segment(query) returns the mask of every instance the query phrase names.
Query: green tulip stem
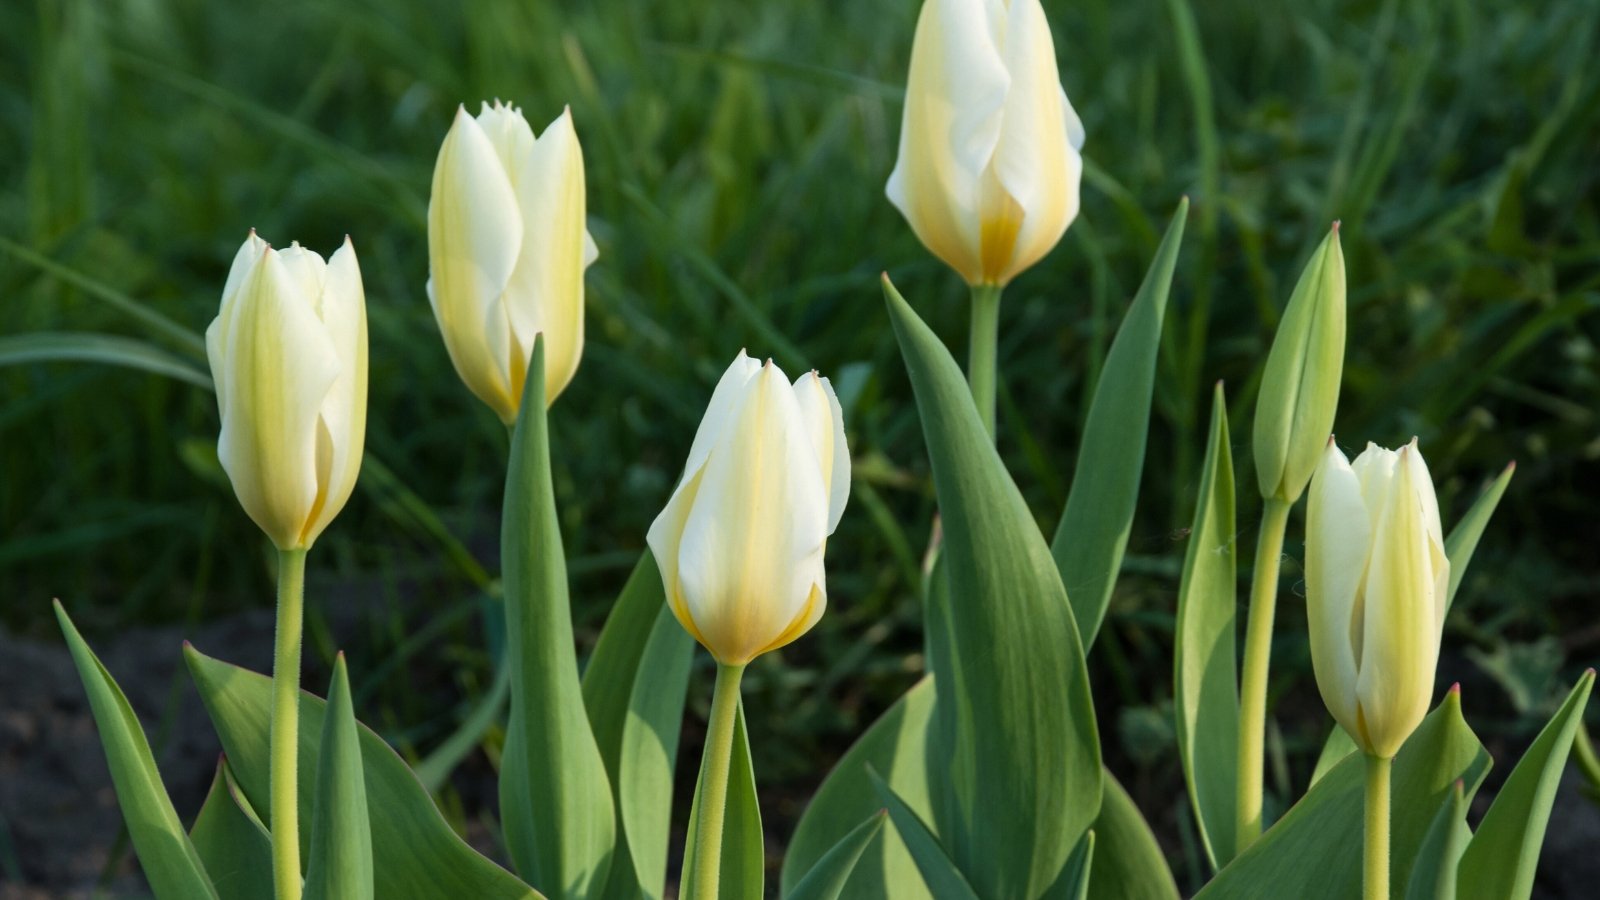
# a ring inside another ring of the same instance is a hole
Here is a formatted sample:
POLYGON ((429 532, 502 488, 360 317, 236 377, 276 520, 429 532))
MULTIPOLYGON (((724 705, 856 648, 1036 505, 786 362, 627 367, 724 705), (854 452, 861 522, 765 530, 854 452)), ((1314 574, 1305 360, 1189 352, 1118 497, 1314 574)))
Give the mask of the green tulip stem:
POLYGON ((1242 667, 1238 749, 1237 792, 1237 848, 1241 852, 1258 838, 1262 829, 1265 721, 1269 663, 1281 556, 1290 503, 1277 497, 1265 501, 1252 582, 1242 667))
POLYGON ((1392 759, 1367 754, 1365 769, 1364 883, 1363 900, 1388 900, 1389 892, 1391 777, 1392 759))
POLYGON ((995 434, 996 361, 998 337, 998 318, 1002 288, 995 284, 979 284, 971 287, 971 311, 968 377, 970 389, 982 421, 992 439, 995 434))
POLYGON ((745 665, 718 665, 700 777, 701 784, 694 844, 693 868, 695 889, 692 900, 718 900, 723 834, 735 728, 739 705, 739 687, 745 665))
POLYGON ((269 770, 271 845, 276 900, 299 900, 302 893, 297 801, 298 721, 298 700, 302 637, 305 549, 279 550, 278 563, 278 594, 273 679, 273 703, 270 733, 270 766, 269 770))

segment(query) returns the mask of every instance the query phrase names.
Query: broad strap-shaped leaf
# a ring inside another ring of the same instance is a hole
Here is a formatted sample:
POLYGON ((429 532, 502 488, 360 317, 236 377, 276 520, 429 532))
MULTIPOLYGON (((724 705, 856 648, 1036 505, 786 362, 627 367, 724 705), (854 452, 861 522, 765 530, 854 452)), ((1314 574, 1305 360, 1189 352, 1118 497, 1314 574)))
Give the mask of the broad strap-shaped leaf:
POLYGON ((641 896, 657 900, 663 896, 669 848, 673 775, 694 642, 666 607, 661 577, 652 555, 646 550, 620 593, 583 674, 582 687, 587 713, 613 789, 620 829, 605 896, 617 900, 641 896))
POLYGON ((944 541, 939 565, 947 584, 930 597, 927 614, 931 668, 938 686, 931 769, 939 773, 940 795, 933 804, 939 838, 976 892, 989 897, 1037 897, 1051 885, 1099 809, 1101 785, 1100 749, 1082 646, 1057 566, 979 417, 957 362, 885 278, 884 285, 890 314, 917 400, 941 511, 944 541))
POLYGON ((883 829, 887 811, 883 810, 873 815, 849 832, 817 862, 793 890, 785 894, 785 900, 839 900, 846 884, 865 851, 883 829))
POLYGON ((78 632, 59 601, 54 602, 57 619, 86 692, 106 756, 117 798, 142 868, 153 892, 164 900, 215 900, 219 896, 204 868, 203 861, 183 827, 171 803, 138 718, 118 685, 78 632))
POLYGON ((1441 806, 1418 849, 1405 895, 1406 900, 1457 900, 1457 870, 1460 859, 1472 836, 1466 822, 1467 802, 1463 785, 1458 781, 1441 806))
POLYGON ((340 652, 336 659, 324 717, 316 782, 316 794, 304 891, 305 900, 372 900, 374 879, 371 835, 359 739, 344 654, 340 652))
MULTIPOLYGON (((932 676, 922 678, 861 735, 834 767, 813 796, 789 841, 782 871, 782 889, 785 896, 797 888, 801 879, 859 822, 882 807, 868 775, 868 766, 884 775, 897 795, 925 821, 931 816, 926 758, 929 727, 936 699, 932 676)), ((842 900, 927 900, 930 896, 898 831, 891 828, 862 856, 841 895, 842 900)))
MULTIPOLYGON (((659 900, 664 896, 670 844, 673 786, 684 707, 695 643, 664 602, 656 609, 656 620, 640 657, 621 738, 618 785, 620 820, 633 873, 625 880, 650 900, 659 900)), ((759 833, 759 816, 754 821, 759 833)))
POLYGON ((501 764, 499 790, 505 843, 514 865, 530 882, 556 900, 589 900, 600 895, 609 872, 615 840, 615 816, 610 781, 585 709, 576 660, 563 547, 552 485, 544 384, 544 344, 542 335, 535 343, 513 437, 502 519, 502 566, 511 680, 511 707, 501 764))
POLYGON ((1226 865, 1235 855, 1235 835, 1239 705, 1235 644, 1237 599, 1235 489, 1229 429, 1223 388, 1220 382, 1215 387, 1205 461, 1178 593, 1174 658, 1175 731, 1189 797, 1205 851, 1213 869, 1226 865))
MULTIPOLYGON (((759 806, 742 700, 735 723, 724 820, 718 895, 725 900, 762 897, 764 884, 764 845, 759 806)), ((693 861, 697 856, 694 845, 703 787, 697 782, 688 825, 682 878, 678 895, 682 899, 695 897, 695 886, 693 861)))
POLYGON ((1538 860, 1556 791, 1596 676, 1592 668, 1581 677, 1565 701, 1520 760, 1493 801, 1462 856, 1459 866, 1458 896, 1463 900, 1525 900, 1530 896, 1538 860))
MULTIPOLYGON (((1197 894, 1195 900, 1258 900, 1263 897, 1292 897, 1298 900, 1347 900, 1361 895, 1364 785, 1364 759, 1354 755, 1339 763, 1248 849, 1243 851, 1197 894)), ((1392 769, 1391 865, 1391 896, 1403 896, 1411 875, 1411 867, 1438 810, 1459 780, 1469 800, 1489 769, 1489 757, 1462 717, 1459 692, 1452 689, 1403 746, 1392 769)))
POLYGON ((190 838, 220 896, 236 900, 273 900, 274 894, 270 836, 259 818, 249 806, 230 771, 225 757, 220 757, 211 787, 190 832, 190 838))
POLYGON ((1446 612, 1450 608, 1480 539, 1493 513, 1504 494, 1515 471, 1515 463, 1511 462, 1484 490, 1446 538, 1445 548, 1451 567, 1446 604, 1446 612))
POLYGON ((1166 305, 1184 231, 1189 199, 1182 199, 1142 283, 1109 350, 1092 399, 1078 453, 1068 499, 1050 548, 1072 602, 1072 609, 1085 652, 1093 645, 1112 594, 1134 518, 1145 453, 1154 383, 1166 305))
MULTIPOLYGON (((1496 479, 1487 486, 1446 538, 1445 548, 1451 567, 1446 606, 1448 611, 1487 524, 1505 491, 1515 470, 1514 461, 1506 467, 1496 479)), ((1336 763, 1357 750, 1355 743, 1338 725, 1334 725, 1324 744, 1311 779, 1313 785, 1336 763)))
POLYGON ((1089 896, 1097 900, 1179 900, 1179 890, 1166 859, 1149 825, 1125 789, 1108 770, 1104 776, 1104 788, 1100 812, 1091 830, 1096 837, 1089 891, 1089 896))
POLYGON ((1097 843, 1095 831, 1091 828, 1080 840, 1065 864, 1055 883, 1043 896, 1043 900, 1087 900, 1091 881, 1092 869, 1097 843))
POLYGON ((979 900, 977 894, 926 823, 912 810, 876 772, 869 767, 868 776, 877 794, 915 863, 924 884, 934 900, 979 900))
MULTIPOLYGON (((443 818, 423 785, 382 738, 358 723, 364 785, 369 809, 377 812, 370 817, 376 896, 389 900, 437 900, 442 897, 470 897, 476 900, 531 900, 541 895, 466 844, 443 818)), ((272 686, 270 678, 209 657, 186 645, 185 660, 246 802, 257 812, 267 809, 269 769, 269 730, 272 686)), ((303 691, 300 700, 300 829, 303 834, 311 830, 326 702, 303 691)))

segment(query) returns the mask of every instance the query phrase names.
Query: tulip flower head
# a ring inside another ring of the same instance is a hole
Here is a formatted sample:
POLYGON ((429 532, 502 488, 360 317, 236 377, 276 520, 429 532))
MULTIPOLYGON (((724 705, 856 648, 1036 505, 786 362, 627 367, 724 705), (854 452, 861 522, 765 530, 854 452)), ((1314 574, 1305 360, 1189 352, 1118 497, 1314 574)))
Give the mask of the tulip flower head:
POLYGON ((1416 440, 1395 452, 1370 444, 1351 464, 1331 440, 1312 482, 1308 504, 1306 566, 1308 616, 1314 673, 1321 693, 1332 715, 1366 753, 1391 759, 1427 713, 1431 701, 1450 573, 1433 485, 1416 440))
POLYGON ((220 411, 219 459, 244 509, 280 550, 308 548, 345 505, 357 480, 363 453, 367 395, 367 331, 363 286, 355 252, 348 238, 328 261, 295 243, 288 250, 274 250, 252 231, 236 256, 226 282, 219 314, 206 331, 206 346, 220 411))
POLYGON ((823 549, 841 517, 849 492, 850 464, 839 403, 828 380, 811 371, 791 383, 771 360, 763 366, 741 352, 717 384, 691 448, 683 477, 667 505, 648 530, 648 542, 661 571, 668 604, 682 625, 723 665, 739 665, 799 638, 817 622, 826 607, 823 549))
POLYGON ((467 387, 509 424, 516 420, 535 335, 544 334, 546 349, 546 404, 552 403, 575 375, 584 341, 584 271, 598 253, 586 229, 585 167, 569 110, 565 110, 537 139, 519 109, 496 102, 485 105, 476 119, 460 108, 437 158, 428 215, 430 277, 426 289, 452 362, 467 387))
POLYGON ((1051 251, 1078 213, 1084 130, 1060 83, 1050 29, 1039 0, 925 0, 916 29, 907 86, 898 158, 886 192, 927 248, 971 283, 1003 285, 1051 251))

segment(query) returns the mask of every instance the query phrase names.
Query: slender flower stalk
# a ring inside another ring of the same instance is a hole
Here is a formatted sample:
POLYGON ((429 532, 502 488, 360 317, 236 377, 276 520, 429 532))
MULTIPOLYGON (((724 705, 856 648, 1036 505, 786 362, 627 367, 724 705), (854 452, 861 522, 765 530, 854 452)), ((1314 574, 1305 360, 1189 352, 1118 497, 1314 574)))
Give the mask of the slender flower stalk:
POLYGON ((993 284, 974 285, 971 292, 971 318, 968 373, 969 385, 981 418, 992 439, 996 428, 995 410, 998 327, 998 315, 1002 291, 1001 286, 993 284))
POLYGON ((735 729, 740 699, 740 684, 745 665, 718 665, 701 771, 701 793, 699 799, 693 858, 694 892, 693 900, 718 900, 723 835, 735 729))
POLYGON ((1272 635, 1283 545, 1290 505, 1285 501, 1271 497, 1265 504, 1253 573, 1241 677, 1241 698, 1238 745, 1237 847, 1248 847, 1262 831, 1265 715, 1272 635))
POLYGON ((1367 753, 1365 767, 1363 900, 1389 900, 1390 819, 1391 777, 1392 759, 1367 753))
POLYGON ((302 890, 298 822, 298 701, 302 638, 305 549, 286 549, 278 553, 278 589, 273 678, 273 701, 269 743, 270 762, 269 773, 272 865, 276 900, 299 900, 302 890))

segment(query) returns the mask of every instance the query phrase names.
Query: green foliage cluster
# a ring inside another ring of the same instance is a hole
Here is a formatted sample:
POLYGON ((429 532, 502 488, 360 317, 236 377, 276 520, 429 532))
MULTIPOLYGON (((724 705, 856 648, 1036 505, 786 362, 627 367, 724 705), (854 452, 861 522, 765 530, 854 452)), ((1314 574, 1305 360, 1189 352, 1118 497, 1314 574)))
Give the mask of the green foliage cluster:
MULTIPOLYGON (((298 2, 275 8, 170 0, 115 4, 41 0, 0 5, 0 160, 0 297, 0 562, 8 627, 46 634, 54 625, 45 597, 61 595, 88 631, 267 606, 269 550, 233 500, 214 458, 215 408, 195 338, 214 313, 226 264, 247 227, 326 250, 348 231, 362 254, 372 334, 370 458, 356 497, 320 547, 313 593, 362 609, 371 649, 352 686, 357 712, 409 754, 435 749, 494 687, 492 658, 509 639, 493 610, 506 435, 453 375, 424 296, 426 192, 434 156, 456 102, 518 101, 538 128, 570 102, 589 162, 591 227, 602 255, 589 274, 589 339, 580 373, 550 415, 556 497, 583 655, 642 549, 644 529, 669 492, 719 365, 739 347, 834 375, 856 458, 854 505, 829 548, 831 609, 811 638, 753 666, 745 685, 757 773, 804 802, 824 766, 923 670, 919 564, 935 504, 921 428, 874 276, 886 268, 938 333, 962 334, 965 292, 920 246, 881 194, 898 136, 899 100, 916 4, 298 2)), ((1181 780, 1167 711, 1176 590, 1201 471, 1213 381, 1226 379, 1232 420, 1247 423, 1264 352, 1296 274, 1330 219, 1339 218, 1350 273, 1349 344, 1337 431, 1351 441, 1423 439, 1451 522, 1509 458, 1519 469, 1451 614, 1447 645, 1471 649, 1446 665, 1505 689, 1473 691, 1468 702, 1504 705, 1503 737, 1528 741, 1600 642, 1587 599, 1599 584, 1584 471, 1593 467, 1600 396, 1600 200, 1599 6, 1589 2, 1317 2, 1284 6, 1149 1, 1049 5, 1066 86, 1089 131, 1083 213, 1060 248, 1009 288, 1002 313, 1000 451, 1047 535, 1064 505, 1094 382, 1179 194, 1194 202, 1162 341, 1147 462, 1124 569, 1089 664, 1107 757, 1142 784, 1181 780)), ((1284 597, 1274 671, 1284 705, 1279 793, 1298 795, 1324 734, 1296 603, 1284 597)), ((312 603, 312 648, 327 631, 328 603, 312 603)), ((1188 812, 1143 804, 1159 830, 1188 812)), ((1204 852, 1191 844, 1180 877, 1200 871, 1204 852)), ((1237 522, 1259 518, 1247 491, 1237 522)))

